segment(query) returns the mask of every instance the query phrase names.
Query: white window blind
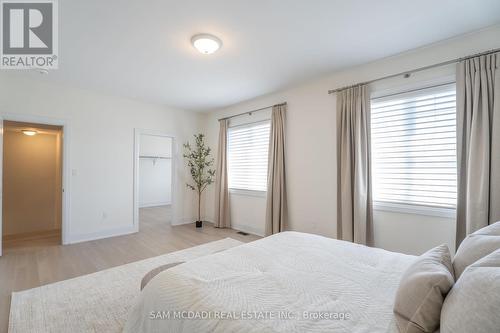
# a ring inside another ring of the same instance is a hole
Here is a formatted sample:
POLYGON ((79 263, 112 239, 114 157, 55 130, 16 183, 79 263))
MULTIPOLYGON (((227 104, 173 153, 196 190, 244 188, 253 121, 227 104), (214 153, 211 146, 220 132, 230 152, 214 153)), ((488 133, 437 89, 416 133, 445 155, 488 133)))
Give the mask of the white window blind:
POLYGON ((457 189, 456 126, 456 84, 448 84, 372 99, 371 104, 371 131, 372 153, 373 199, 377 203, 383 203, 450 208, 456 208, 457 189))
POLYGON ((260 122, 232 127, 228 129, 228 168, 229 188, 234 189, 258 191, 267 191, 267 185, 268 155, 270 130, 270 120, 260 122))

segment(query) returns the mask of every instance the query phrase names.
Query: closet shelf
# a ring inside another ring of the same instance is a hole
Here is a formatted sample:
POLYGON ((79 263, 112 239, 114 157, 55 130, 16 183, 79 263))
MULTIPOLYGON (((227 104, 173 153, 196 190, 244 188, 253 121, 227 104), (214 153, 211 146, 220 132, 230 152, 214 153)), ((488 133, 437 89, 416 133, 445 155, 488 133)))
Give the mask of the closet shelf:
POLYGON ((155 156, 139 156, 139 158, 144 159, 171 159, 171 157, 167 157, 155 156))

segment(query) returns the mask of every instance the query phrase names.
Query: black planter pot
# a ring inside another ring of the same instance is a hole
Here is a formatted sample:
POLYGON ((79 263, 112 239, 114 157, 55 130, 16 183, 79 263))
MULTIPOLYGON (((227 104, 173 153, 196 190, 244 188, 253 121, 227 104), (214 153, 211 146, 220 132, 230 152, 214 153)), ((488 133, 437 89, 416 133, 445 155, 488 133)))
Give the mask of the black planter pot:
POLYGON ((201 228, 202 226, 202 221, 196 221, 196 228, 201 228))

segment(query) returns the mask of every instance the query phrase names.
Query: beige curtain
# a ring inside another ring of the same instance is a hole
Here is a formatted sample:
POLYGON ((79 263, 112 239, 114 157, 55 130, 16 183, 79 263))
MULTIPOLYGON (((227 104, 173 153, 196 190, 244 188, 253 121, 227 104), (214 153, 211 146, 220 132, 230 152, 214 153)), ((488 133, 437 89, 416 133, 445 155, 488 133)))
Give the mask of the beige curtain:
POLYGON ((220 228, 230 228, 230 219, 229 196, 228 185, 227 162, 227 136, 228 120, 224 119, 219 121, 220 128, 219 132, 218 153, 216 167, 215 209, 215 227, 220 228))
POLYGON ((462 61, 457 66, 457 148, 458 170, 458 190, 456 242, 457 248, 466 235, 467 235, 487 225, 500 220, 500 69, 500 53, 496 53, 477 57, 462 61))
POLYGON ((266 236, 283 231, 286 221, 286 201, 285 166, 285 120, 286 104, 274 105, 272 111, 271 131, 270 135, 268 167, 267 202, 266 217, 266 236))
POLYGON ((372 239, 371 171, 370 166, 370 122, 369 97, 366 85, 345 89, 337 94, 337 217, 337 238, 361 244, 371 245, 372 239))

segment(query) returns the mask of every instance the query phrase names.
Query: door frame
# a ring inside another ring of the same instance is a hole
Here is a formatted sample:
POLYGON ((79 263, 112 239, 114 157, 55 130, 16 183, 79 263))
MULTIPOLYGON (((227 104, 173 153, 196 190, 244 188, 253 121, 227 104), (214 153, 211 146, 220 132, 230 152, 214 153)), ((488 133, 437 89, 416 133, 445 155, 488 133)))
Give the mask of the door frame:
POLYGON ((62 149, 63 157, 61 162, 62 180, 62 186, 61 239, 62 244, 65 245, 69 243, 70 227, 70 155, 70 127, 69 122, 65 119, 60 119, 41 116, 31 115, 10 114, 6 113, 4 114, 0 114, 0 255, 1 257, 3 247, 2 243, 3 221, 3 163, 3 142, 4 134, 3 121, 11 121, 31 123, 45 125, 62 126, 62 149))
POLYGON ((167 132, 155 130, 140 129, 136 128, 134 131, 134 171, 133 194, 133 225, 135 232, 139 232, 139 181, 140 149, 140 140, 142 135, 166 137, 171 139, 171 188, 171 224, 174 225, 177 196, 177 180, 175 176, 176 172, 176 151, 177 153, 176 144, 176 137, 167 132))

